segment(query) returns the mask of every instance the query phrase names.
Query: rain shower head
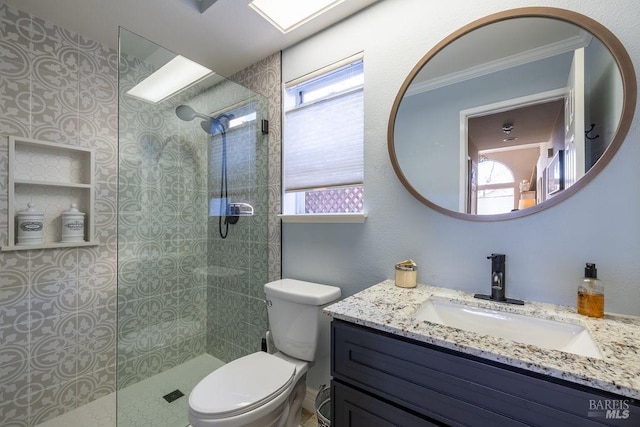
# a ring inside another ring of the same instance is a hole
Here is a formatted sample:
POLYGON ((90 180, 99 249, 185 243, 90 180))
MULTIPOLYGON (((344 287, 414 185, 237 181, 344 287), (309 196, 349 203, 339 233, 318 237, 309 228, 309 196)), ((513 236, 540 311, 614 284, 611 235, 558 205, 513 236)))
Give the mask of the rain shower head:
POLYGON ((186 121, 191 121, 197 117, 202 118, 210 121, 211 117, 201 113, 196 112, 194 109, 187 105, 180 105, 175 110, 176 114, 181 120, 186 121))
POLYGON ((196 118, 205 119, 201 122, 201 126, 204 131, 212 135, 218 131, 224 133, 230 124, 230 120, 234 118, 234 114, 221 114, 215 117, 212 117, 195 111, 192 107, 183 104, 178 106, 175 111, 179 119, 186 121, 190 121, 196 118))

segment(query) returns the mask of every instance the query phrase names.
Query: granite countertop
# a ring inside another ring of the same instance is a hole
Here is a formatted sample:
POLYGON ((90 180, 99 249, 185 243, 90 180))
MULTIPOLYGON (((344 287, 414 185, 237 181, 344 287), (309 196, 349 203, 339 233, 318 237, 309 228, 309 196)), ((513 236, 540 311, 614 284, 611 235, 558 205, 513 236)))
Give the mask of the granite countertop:
POLYGON ((409 289, 395 286, 393 280, 387 280, 324 308, 324 312, 338 319, 498 362, 640 400, 640 317, 607 314, 601 319, 591 318, 577 314, 575 308, 543 303, 525 301, 525 306, 498 303, 473 298, 473 293, 432 286, 422 285, 409 289), (414 319, 415 312, 431 295, 478 307, 582 324, 590 333, 603 355, 602 360, 539 347, 414 319))

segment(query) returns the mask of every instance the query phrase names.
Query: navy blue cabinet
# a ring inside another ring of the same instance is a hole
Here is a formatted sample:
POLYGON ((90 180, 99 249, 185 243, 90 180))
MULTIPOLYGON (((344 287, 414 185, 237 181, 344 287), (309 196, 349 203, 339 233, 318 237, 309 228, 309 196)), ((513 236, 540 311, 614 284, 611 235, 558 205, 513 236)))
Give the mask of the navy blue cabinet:
POLYGON ((338 404, 334 412, 333 425, 338 426, 365 427, 410 426, 437 426, 440 424, 434 424, 430 422, 425 418, 408 412, 402 408, 398 407, 375 398, 368 394, 362 392, 336 381, 332 382, 332 399, 338 404))
POLYGON ((632 399, 516 368, 334 319, 332 323, 332 395, 333 427, 378 426, 419 426, 440 425, 463 426, 500 426, 583 427, 609 425, 616 426, 640 426, 640 405, 632 399), (605 407, 619 409, 606 411, 605 407))

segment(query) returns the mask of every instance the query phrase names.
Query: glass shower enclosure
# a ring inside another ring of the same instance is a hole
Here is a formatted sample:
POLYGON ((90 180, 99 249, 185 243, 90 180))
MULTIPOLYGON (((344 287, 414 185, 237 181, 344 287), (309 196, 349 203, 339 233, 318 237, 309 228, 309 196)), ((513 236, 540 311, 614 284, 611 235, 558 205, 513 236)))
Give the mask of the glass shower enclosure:
POLYGON ((196 383, 210 372, 227 362, 260 349, 260 341, 268 326, 262 286, 268 279, 268 233, 267 138, 261 131, 261 120, 267 117, 267 99, 215 73, 157 103, 146 102, 127 93, 136 85, 174 58, 175 54, 129 31, 121 29, 119 57, 118 226, 118 312, 117 421, 119 426, 187 426, 188 394, 196 383))

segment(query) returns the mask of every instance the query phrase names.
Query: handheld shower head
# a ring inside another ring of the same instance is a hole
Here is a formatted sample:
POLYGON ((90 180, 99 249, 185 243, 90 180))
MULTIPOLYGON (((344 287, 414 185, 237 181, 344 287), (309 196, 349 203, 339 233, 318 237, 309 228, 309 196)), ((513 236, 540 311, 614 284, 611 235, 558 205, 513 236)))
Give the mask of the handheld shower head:
POLYGON ((194 109, 187 105, 180 105, 175 110, 176 114, 181 120, 186 121, 190 121, 198 117, 202 118, 210 121, 211 117, 201 113, 196 112, 194 109))
MULTIPOLYGON (((210 141, 213 142, 214 134, 220 133, 222 144, 222 156, 220 200, 228 200, 227 160, 227 149, 226 130, 230 127, 230 122, 235 116, 230 113, 223 113, 213 117, 197 112, 189 106, 184 104, 177 106, 175 112, 178 118, 184 121, 191 121, 196 118, 204 119, 200 123, 203 130, 210 135, 210 141)), ((239 216, 226 213, 228 209, 228 202, 225 211, 225 215, 224 224, 227 230, 223 232, 223 216, 219 216, 219 231, 220 235, 223 239, 227 237, 229 224, 235 224, 238 220, 239 216)))

